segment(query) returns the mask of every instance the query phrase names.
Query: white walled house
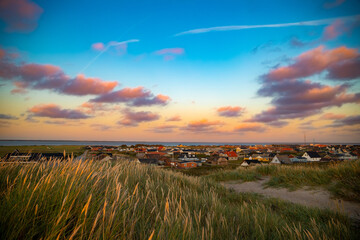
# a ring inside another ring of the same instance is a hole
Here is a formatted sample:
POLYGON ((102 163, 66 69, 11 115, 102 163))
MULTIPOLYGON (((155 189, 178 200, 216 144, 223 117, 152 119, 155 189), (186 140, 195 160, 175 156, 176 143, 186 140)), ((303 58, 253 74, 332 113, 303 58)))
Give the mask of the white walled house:
POLYGON ((305 152, 302 157, 306 158, 309 161, 319 161, 321 160, 321 156, 316 152, 308 151, 309 152, 305 152))
POLYGON ((288 155, 276 155, 276 157, 275 155, 270 163, 271 164, 292 164, 292 163, 289 158, 288 155))

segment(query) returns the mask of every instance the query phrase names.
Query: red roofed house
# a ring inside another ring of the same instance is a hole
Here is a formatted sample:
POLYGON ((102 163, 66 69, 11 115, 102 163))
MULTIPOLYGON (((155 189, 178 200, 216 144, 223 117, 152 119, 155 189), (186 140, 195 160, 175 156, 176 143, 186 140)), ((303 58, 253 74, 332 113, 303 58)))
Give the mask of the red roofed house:
POLYGON ((145 154, 147 158, 152 159, 159 159, 165 155, 167 153, 161 152, 148 152, 145 154))
POLYGON ((228 151, 230 152, 225 152, 225 153, 227 156, 229 161, 236 160, 238 160, 238 158, 237 154, 233 151, 228 151))
POLYGON ((282 147, 281 152, 292 152, 295 150, 292 148, 283 148, 282 147))
POLYGON ((178 168, 186 168, 184 169, 189 168, 195 168, 197 167, 197 163, 195 162, 189 162, 183 161, 185 162, 178 162, 177 165, 178 168))

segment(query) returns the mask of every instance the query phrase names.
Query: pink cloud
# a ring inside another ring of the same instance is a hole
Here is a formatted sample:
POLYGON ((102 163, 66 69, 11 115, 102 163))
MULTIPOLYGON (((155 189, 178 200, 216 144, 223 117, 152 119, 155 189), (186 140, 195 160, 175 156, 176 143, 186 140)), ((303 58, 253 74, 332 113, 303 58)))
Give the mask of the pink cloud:
POLYGON ((210 121, 206 119, 200 119, 202 120, 194 121, 190 122, 187 126, 183 127, 182 130, 193 132, 208 132, 215 131, 215 127, 218 126, 222 125, 222 122, 218 121, 210 121))
POLYGON ((260 122, 271 123, 276 122, 282 119, 286 119, 303 118, 317 114, 321 112, 323 108, 331 107, 335 106, 339 107, 347 103, 360 103, 360 93, 346 93, 350 86, 345 84, 336 86, 329 86, 318 83, 314 83, 310 81, 289 80, 285 81, 272 83, 264 82, 262 87, 258 92, 259 97, 260 96, 272 97, 272 107, 254 116, 254 117, 245 121, 250 122, 260 122))
POLYGON ((0 59, 1 59, 5 58, 6 54, 5 50, 1 49, 0 50, 0 59))
POLYGON ((181 121, 181 119, 180 115, 175 115, 175 116, 168 118, 167 121, 181 121))
POLYGON ((352 80, 360 77, 360 57, 356 58, 347 60, 334 64, 327 69, 328 73, 326 77, 329 79, 334 80, 352 80))
POLYGON ((170 133, 174 131, 175 128, 176 130, 177 126, 171 125, 160 125, 162 126, 157 126, 149 130, 154 132, 157 133, 170 133))
POLYGON ((13 82, 13 83, 16 88, 11 91, 11 94, 24 94, 28 92, 26 89, 27 85, 26 83, 22 82, 13 82))
POLYGON ((148 90, 141 86, 134 88, 126 88, 116 91, 111 92, 100 96, 89 101, 93 102, 114 103, 125 102, 129 104, 127 105, 138 106, 161 105, 166 105, 171 99, 167 96, 159 94, 160 95, 155 96, 148 90))
POLYGON ((96 98, 91 100, 93 102, 102 102, 111 103, 122 102, 126 102, 134 100, 138 98, 147 98, 151 96, 151 92, 143 87, 139 86, 140 87, 132 88, 125 88, 105 94, 102 95, 96 98))
POLYGON ((244 108, 237 106, 233 107, 229 106, 223 106, 225 107, 221 107, 216 110, 218 114, 218 115, 226 117, 236 117, 241 116, 241 114, 244 110, 244 108))
POLYGON ((243 123, 235 127, 234 131, 239 132, 261 132, 265 131, 265 129, 263 125, 256 123, 243 123))
POLYGON ((345 0, 334 0, 330 2, 325 2, 323 5, 323 7, 327 9, 334 8, 339 6, 345 2, 345 0))
POLYGON ((41 104, 35 106, 28 110, 31 114, 31 116, 42 117, 56 118, 73 119, 85 119, 91 117, 78 110, 65 109, 61 109, 58 105, 54 104, 41 104))
POLYGON ((334 49, 328 50, 325 49, 323 45, 314 49, 308 51, 300 55, 294 59, 295 62, 289 66, 277 68, 271 71, 267 74, 263 76, 263 79, 270 81, 282 81, 288 79, 301 78, 310 76, 321 72, 325 70, 335 64, 338 64, 343 61, 354 59, 360 56, 358 50, 349 48, 342 46, 334 49))
POLYGON ((80 109, 84 111, 85 113, 90 114, 94 114, 95 112, 102 111, 106 111, 110 110, 109 108, 102 103, 98 103, 84 102, 80 107, 80 109))
MULTIPOLYGON (((48 64, 42 64, 28 63, 18 64, 14 62, 10 55, 4 51, 6 53, 0 59, 0 77, 4 80, 12 80, 16 82, 16 84, 22 84, 21 89, 49 89, 63 94, 83 96, 84 95, 96 95, 105 94, 112 91, 118 84, 116 81, 108 82, 110 81, 104 81, 98 78, 90 78, 83 75, 79 75, 74 78, 68 77, 60 67, 48 64)), ((14 90, 17 92, 21 90, 14 90)))
POLYGON ((158 114, 147 111, 142 111, 136 112, 132 111, 129 109, 125 109, 123 112, 124 115, 122 120, 118 121, 119 126, 120 125, 127 126, 138 126, 139 123, 144 122, 148 122, 157 120, 161 117, 158 114))
POLYGON ((174 60, 177 55, 183 55, 185 52, 183 48, 165 48, 167 49, 162 49, 154 52, 154 54, 163 56, 163 57, 165 61, 169 61, 174 60))
POLYGON ((342 119, 346 117, 346 115, 341 114, 327 113, 325 115, 324 113, 321 117, 321 119, 330 120, 338 120, 342 119))
POLYGON ((336 19, 331 25, 327 26, 324 30, 322 39, 328 41, 326 40, 331 40, 336 38, 341 35, 346 31, 348 30, 343 20, 339 19, 336 19))
POLYGON ((341 119, 336 119, 332 124, 327 126, 328 127, 342 127, 347 126, 360 125, 360 115, 352 115, 354 116, 349 116, 345 118, 341 119))
POLYGON ((110 82, 106 82, 98 78, 87 78, 83 75, 78 75, 78 76, 70 81, 63 87, 62 92, 67 94, 74 95, 87 95, 91 94, 95 95, 104 94, 109 92, 113 90, 118 84, 116 81, 110 82))
POLYGON ((321 113, 323 109, 336 106, 340 107, 345 104, 350 103, 360 103, 360 93, 347 93, 351 85, 347 84, 343 84, 335 86, 326 85, 308 80, 304 81, 295 78, 309 76, 326 70, 328 73, 327 78, 336 78, 336 80, 348 80, 355 79, 359 74, 355 63, 359 58, 359 52, 355 49, 350 49, 345 46, 330 50, 326 50, 321 46, 302 54, 296 58, 294 63, 289 66, 279 68, 272 70, 267 74, 263 75, 261 79, 262 85, 257 94, 263 97, 272 97, 271 103, 272 107, 257 114, 245 122, 260 122, 275 126, 285 125, 284 119, 304 118, 321 113))
POLYGON ((39 18, 43 11, 37 4, 32 1, 28 0, 0 0, 0 17, 7 25, 6 30, 10 32, 29 32, 34 30, 37 26, 37 22, 39 18))
POLYGON ((165 55, 169 54, 180 55, 184 54, 184 52, 185 52, 183 48, 165 48, 167 49, 163 49, 156 51, 155 50, 155 54, 160 55, 165 55))
POLYGON ((104 44, 100 42, 92 44, 91 48, 92 46, 92 50, 93 49, 97 51, 103 51, 105 48, 104 44))

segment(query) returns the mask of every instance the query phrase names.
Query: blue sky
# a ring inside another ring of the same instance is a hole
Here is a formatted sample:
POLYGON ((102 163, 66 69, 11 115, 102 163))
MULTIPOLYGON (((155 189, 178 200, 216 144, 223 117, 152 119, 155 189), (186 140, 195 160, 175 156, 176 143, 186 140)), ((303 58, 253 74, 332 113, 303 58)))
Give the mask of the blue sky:
MULTIPOLYGON (((117 81, 118 85, 112 91, 130 88, 145 87, 154 97, 159 94, 168 96, 169 100, 151 105, 131 107, 131 103, 102 103, 111 106, 112 112, 94 113, 83 120, 88 128, 86 138, 94 138, 98 133, 90 127, 100 118, 105 126, 124 135, 125 140, 143 140, 142 136, 154 140, 179 137, 184 129, 193 123, 204 124, 203 119, 213 122, 220 121, 221 125, 205 123, 205 128, 212 131, 211 140, 221 139, 235 142, 239 136, 234 133, 234 127, 246 124, 246 130, 240 134, 255 139, 261 137, 270 140, 272 132, 276 131, 285 134, 280 140, 289 141, 289 132, 302 132, 298 125, 310 121, 315 124, 310 131, 315 133, 327 130, 327 137, 358 141, 357 137, 345 132, 333 134, 329 122, 316 122, 313 118, 329 112, 347 117, 359 114, 357 101, 336 103, 324 103, 315 111, 295 118, 287 116, 280 119, 288 121, 287 127, 274 129, 268 122, 256 122, 256 115, 272 107, 279 108, 275 101, 282 95, 262 96, 257 93, 265 85, 263 77, 279 68, 289 66, 302 54, 323 46, 325 52, 342 47, 358 52, 360 35, 359 22, 360 2, 356 0, 282 1, 94 1, 41 1, 19 0, 12 3, 7 0, 9 9, 15 13, 11 17, 0 11, 1 48, 8 52, 16 52, 19 57, 11 62, 18 67, 28 64, 49 65, 58 67, 66 74, 67 78, 78 82, 77 75, 82 74, 88 78, 98 78, 103 82, 117 81), (136 112, 143 111, 159 113, 160 118, 134 124, 127 129, 119 125, 117 119, 125 119, 124 108, 136 112), (169 133, 149 135, 151 128, 168 125, 166 120, 172 114, 185 115, 169 133), (251 26, 248 30, 210 31, 203 33, 176 35, 189 30, 218 27, 223 26, 251 26), (247 110, 237 112, 237 118, 219 118, 218 109, 224 105, 247 110), (102 44, 106 47, 111 42, 120 42, 133 39, 140 41, 110 47, 102 53, 103 49, 95 49, 94 44, 102 44), (16 21, 35 22, 35 26, 19 29, 10 26, 16 21), (24 16, 15 9, 31 9, 35 12, 32 16, 24 16), (294 23, 298 26, 269 27, 269 25, 294 23), (326 29, 335 26, 330 38, 325 37, 326 29), (267 25, 261 28, 251 28, 257 25, 267 25), (114 112, 113 106, 119 106, 118 112, 114 112), (135 136, 127 136, 131 131, 135 136)), ((2 97, 1 113, 14 116, 29 129, 41 128, 52 116, 39 116, 31 110, 35 106, 52 103, 63 109, 82 111, 79 107, 82 103, 92 101, 94 93, 69 94, 58 89, 44 89, 28 86, 18 91, 25 94, 21 95, 11 92, 16 82, 27 81, 22 72, 14 77, 2 76, 3 85, 0 89, 2 97), (29 115, 34 116, 39 122, 28 123, 24 118, 29 115), (9 104, 15 106, 14 110, 8 109, 9 104)), ((357 94, 360 90, 357 76, 344 80, 329 80, 326 74, 332 70, 325 68, 317 73, 301 77, 300 81, 310 80, 323 85, 316 87, 325 91, 326 86, 335 87, 342 83, 347 90, 336 94, 357 94)), ((1 138, 24 138, 29 137, 11 129, 1 138)), ((190 140, 199 135, 197 131, 187 131, 182 140, 190 140)), ((208 138, 202 128, 199 140, 208 138)), ((14 125, 14 121, 3 120, 6 126, 14 125)), ((71 128, 68 124, 62 124, 63 129, 71 128)), ((50 137, 57 139, 62 137, 55 134, 50 137)), ((105 139, 115 139, 109 133, 105 139)), ((74 119, 63 118, 63 123, 74 119)), ((358 55, 352 55, 353 60, 358 55)))

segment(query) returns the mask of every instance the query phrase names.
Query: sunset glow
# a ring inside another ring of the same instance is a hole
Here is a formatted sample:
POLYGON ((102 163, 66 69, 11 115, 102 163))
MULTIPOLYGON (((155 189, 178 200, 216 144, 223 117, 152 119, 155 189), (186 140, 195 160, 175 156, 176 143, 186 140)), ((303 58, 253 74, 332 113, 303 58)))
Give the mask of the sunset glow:
POLYGON ((0 2, 0 133, 0 139, 79 140, 207 142, 303 142, 304 132, 311 141, 360 143, 360 2, 356 0, 338 1, 325 0, 307 1, 174 1, 83 1, 5 0, 0 2))

